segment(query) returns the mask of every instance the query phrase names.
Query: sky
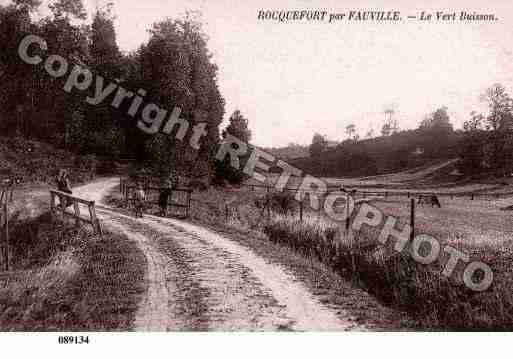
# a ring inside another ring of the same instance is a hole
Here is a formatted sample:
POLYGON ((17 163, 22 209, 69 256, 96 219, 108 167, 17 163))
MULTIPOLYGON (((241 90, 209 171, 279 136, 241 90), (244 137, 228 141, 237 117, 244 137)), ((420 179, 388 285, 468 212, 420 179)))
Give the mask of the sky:
MULTIPOLYGON (((460 128, 472 110, 486 110, 479 96, 493 83, 502 83, 511 93, 513 88, 513 13, 512 0, 462 1, 448 1, 427 0, 389 1, 379 0, 353 1, 269 0, 253 1, 213 0, 114 0, 118 43, 123 52, 133 50, 148 39, 147 29, 155 22, 167 17, 179 17, 187 10, 200 10, 214 60, 219 65, 219 86, 227 104, 225 121, 236 108, 248 118, 253 135, 252 143, 261 146, 282 146, 290 143, 309 144, 314 133, 318 132, 337 142, 346 138, 345 127, 353 123, 362 137, 372 128, 378 134, 384 120, 384 108, 394 106, 400 129, 416 128, 425 115, 442 106, 447 106, 455 128, 460 128), (283 23, 257 20, 258 10, 299 10, 325 10, 332 14, 351 10, 399 10, 404 17, 430 11, 493 13, 499 18, 497 22, 425 22, 406 20, 396 23, 362 22, 283 23)), ((103 4, 104 0, 85 0, 89 13, 103 4)))

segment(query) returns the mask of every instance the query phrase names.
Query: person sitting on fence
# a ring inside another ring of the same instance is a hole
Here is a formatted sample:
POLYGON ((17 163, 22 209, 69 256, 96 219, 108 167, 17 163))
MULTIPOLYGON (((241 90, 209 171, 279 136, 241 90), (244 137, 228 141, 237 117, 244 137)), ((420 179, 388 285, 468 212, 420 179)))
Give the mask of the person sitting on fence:
POLYGON ((135 217, 139 217, 142 218, 143 216, 144 204, 146 195, 145 194, 144 189, 142 184, 138 184, 134 199, 135 217))
POLYGON ((166 217, 167 215, 167 210, 168 206, 169 198, 172 194, 173 184, 171 180, 167 180, 164 185, 161 189, 159 196, 159 200, 158 201, 161 212, 160 211, 161 216, 166 217))
MULTIPOLYGON (((71 187, 68 173, 65 169, 61 169, 58 176, 56 181, 57 183, 57 187, 58 191, 69 194, 73 194, 71 187)), ((68 198, 66 201, 65 206, 66 208, 72 205, 73 201, 72 200, 68 198)), ((64 201, 61 197, 60 199, 61 205, 64 205, 64 201)))

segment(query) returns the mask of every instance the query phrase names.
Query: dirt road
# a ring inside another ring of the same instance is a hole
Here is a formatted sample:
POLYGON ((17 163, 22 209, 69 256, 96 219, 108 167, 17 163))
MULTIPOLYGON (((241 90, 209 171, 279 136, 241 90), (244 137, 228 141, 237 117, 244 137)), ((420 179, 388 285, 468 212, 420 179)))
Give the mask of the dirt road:
POLYGON ((125 235, 136 243, 147 257, 147 291, 138 311, 134 329, 155 331, 206 330, 296 330, 300 331, 319 330, 365 330, 353 322, 343 313, 336 314, 317 300, 304 286, 279 266, 268 262, 250 250, 205 228, 182 221, 151 216, 138 219, 126 216, 103 204, 102 199, 111 189, 119 184, 118 179, 112 178, 98 181, 75 189, 74 194, 83 198, 94 200, 98 203, 97 213, 105 228, 125 235))

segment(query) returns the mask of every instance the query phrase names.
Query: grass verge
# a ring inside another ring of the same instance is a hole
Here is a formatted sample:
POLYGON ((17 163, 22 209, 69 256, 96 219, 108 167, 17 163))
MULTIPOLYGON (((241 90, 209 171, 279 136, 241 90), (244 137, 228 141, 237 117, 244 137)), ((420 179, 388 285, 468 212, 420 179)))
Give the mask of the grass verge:
POLYGON ((103 240, 87 231, 57 220, 52 220, 48 213, 32 219, 28 219, 14 223, 11 236, 13 267, 11 272, 0 274, 0 331, 125 331, 130 329, 136 312, 137 306, 145 291, 144 279, 146 264, 145 256, 133 243, 120 236, 108 233, 104 235, 103 240))

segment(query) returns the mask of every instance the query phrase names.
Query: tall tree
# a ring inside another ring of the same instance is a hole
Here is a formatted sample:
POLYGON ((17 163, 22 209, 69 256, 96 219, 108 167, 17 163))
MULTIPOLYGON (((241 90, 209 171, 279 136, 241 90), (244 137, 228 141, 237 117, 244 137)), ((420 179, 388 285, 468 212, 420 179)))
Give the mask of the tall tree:
POLYGON ((485 163, 485 139, 486 139, 484 127, 485 116, 474 111, 470 115, 470 119, 465 122, 463 127, 464 131, 463 136, 458 146, 460 158, 459 167, 462 172, 467 175, 475 175, 480 173, 483 171, 485 163))
POLYGON ((88 17, 84 6, 82 0, 55 0, 48 5, 51 11, 56 18, 64 17, 68 19, 72 18, 80 20, 84 20, 88 17))
MULTIPOLYGON (((113 4, 109 3, 105 7, 97 8, 92 22, 89 48, 90 64, 95 73, 109 80, 120 80, 122 71, 121 66, 121 54, 117 45, 114 24, 113 4)), ((86 114, 86 122, 87 132, 91 133, 93 141, 89 141, 85 144, 89 149, 95 152, 111 153, 119 153, 119 151, 124 139, 120 130, 116 125, 122 121, 121 114, 110 106, 109 101, 104 101, 102 104, 89 108, 86 114)))
POLYGON ((390 124, 391 123, 385 122, 387 123, 384 123, 381 130, 381 134, 383 137, 390 136, 392 133, 392 128, 390 124))
MULTIPOLYGON (((147 44, 140 47, 138 54, 139 71, 135 72, 134 83, 147 91, 146 100, 158 103, 161 107, 170 111, 177 106, 181 109, 181 118, 187 120, 192 127, 201 122, 206 124, 207 134, 203 137, 198 150, 192 149, 188 144, 193 131, 188 131, 185 138, 177 140, 174 134, 167 136, 159 147, 159 161, 166 161, 168 167, 172 166, 176 168, 189 169, 190 174, 201 173, 212 174, 216 148, 219 143, 219 126, 224 115, 224 100, 221 95, 218 86, 217 74, 218 70, 212 60, 212 56, 208 48, 206 35, 203 33, 201 24, 193 15, 188 15, 184 18, 176 20, 170 19, 161 22, 155 23, 150 31, 150 38, 147 44)), ((155 158, 154 154, 149 157, 155 158)))
POLYGON ((325 136, 322 135, 318 133, 315 133, 312 139, 312 142, 309 148, 310 156, 313 157, 317 158, 318 157, 326 150, 328 142, 325 136))
POLYGON ((348 135, 348 139, 350 140, 354 140, 355 138, 356 130, 356 126, 354 124, 350 124, 346 126, 346 134, 348 135))
POLYGON ((388 136, 398 132, 399 128, 397 120, 394 116, 397 111, 396 109, 397 105, 395 104, 390 104, 386 106, 385 107, 383 111, 383 112, 385 116, 385 120, 382 129, 381 134, 382 132, 382 136, 388 136))
MULTIPOLYGON (((245 143, 248 144, 251 139, 251 132, 248 126, 248 121, 239 110, 235 110, 231 116, 230 115, 229 123, 222 133, 223 140, 229 135, 232 136, 245 143)), ((230 162, 230 158, 226 158, 222 161, 216 161, 216 173, 217 181, 225 180, 233 184, 240 184, 246 177, 242 171, 232 168, 230 162)), ((247 157, 241 159, 241 166, 244 166, 247 157)))
POLYGON ((37 10, 42 3, 42 0, 13 0, 13 3, 15 7, 21 10, 26 10, 30 12, 33 12, 37 10))
POLYGON ((114 24, 115 17, 113 13, 113 4, 109 3, 104 8, 97 8, 91 26, 90 54, 92 65, 96 71, 106 77, 114 79, 120 76, 120 66, 121 56, 116 39, 116 34, 114 24))
POLYGON ((511 159, 506 149, 510 147, 513 140, 512 136, 513 128, 513 101, 503 85, 499 84, 495 84, 487 90, 482 99, 488 104, 489 109, 489 113, 486 117, 485 123, 486 128, 489 132, 489 139, 491 146, 491 162, 496 173, 503 175, 509 170, 512 164, 510 163, 511 159))
POLYGON ((225 129, 222 134, 224 139, 229 134, 233 136, 246 143, 249 143, 251 139, 251 132, 248 126, 248 120, 241 114, 240 110, 235 110, 230 117, 228 126, 225 129))
POLYGON ((450 118, 448 114, 448 108, 444 106, 439 108, 423 119, 419 127, 420 130, 434 132, 438 134, 445 133, 449 133, 453 132, 453 127, 450 122, 450 118))

